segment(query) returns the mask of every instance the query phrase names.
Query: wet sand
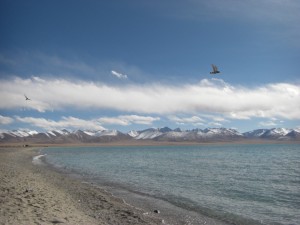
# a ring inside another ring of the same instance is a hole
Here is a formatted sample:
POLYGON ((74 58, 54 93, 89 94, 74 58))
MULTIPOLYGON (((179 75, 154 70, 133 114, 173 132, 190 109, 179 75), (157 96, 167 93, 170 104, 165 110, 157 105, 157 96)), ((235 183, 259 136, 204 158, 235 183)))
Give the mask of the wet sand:
POLYGON ((56 171, 44 165, 33 165, 32 158, 38 154, 38 148, 0 148, 0 224, 64 224, 80 224, 84 225, 97 224, 129 225, 140 224, 162 224, 161 220, 154 217, 156 215, 143 215, 144 211, 135 208, 123 202, 123 200, 115 197, 100 188, 84 182, 82 180, 70 177, 56 171))

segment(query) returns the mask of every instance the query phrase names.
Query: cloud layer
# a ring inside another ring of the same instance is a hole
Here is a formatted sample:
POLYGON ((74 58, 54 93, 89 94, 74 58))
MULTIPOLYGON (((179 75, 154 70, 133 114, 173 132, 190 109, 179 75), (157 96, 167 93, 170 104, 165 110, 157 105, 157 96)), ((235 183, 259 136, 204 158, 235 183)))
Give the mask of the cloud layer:
POLYGON ((120 115, 122 116, 114 117, 102 117, 97 120, 103 124, 109 124, 126 126, 132 124, 137 124, 150 125, 155 121, 160 120, 160 118, 158 117, 145 116, 131 115, 120 115))
POLYGON ((6 125, 11 123, 15 120, 11 119, 13 118, 7 117, 0 115, 0 125, 6 125))
POLYGON ((21 117, 17 116, 15 117, 18 122, 26 123, 36 127, 45 129, 46 130, 67 129, 67 128, 78 129, 83 129, 100 130, 104 130, 105 128, 101 126, 101 125, 98 121, 94 120, 85 120, 73 117, 63 117, 61 120, 57 121, 47 119, 43 118, 25 117, 21 117))
MULTIPOLYGON (((13 79, 6 79, 0 80, 0 93, 2 97, 0 104, 0 109, 17 109, 24 108, 36 110, 41 112, 73 108, 82 110, 103 109, 116 110, 122 112, 129 112, 137 114, 152 114, 168 116, 180 113, 185 114, 194 115, 214 113, 224 116, 225 118, 242 119, 249 119, 253 117, 268 118, 300 119, 300 84, 277 83, 251 88, 231 85, 220 79, 204 79, 195 84, 183 84, 178 86, 159 84, 114 86, 100 83, 81 81, 72 81, 64 79, 43 79, 39 77, 33 77, 29 79, 17 78, 13 79), (32 100, 25 102, 24 93, 32 100)), ((131 123, 130 117, 118 117, 119 124, 131 123)), ((147 124, 147 119, 142 118, 141 121, 147 124)), ((105 118, 107 122, 111 119, 105 118)))
POLYGON ((107 129, 102 126, 111 124, 116 125, 127 126, 132 124, 136 124, 151 125, 155 121, 159 120, 159 117, 142 116, 134 115, 123 115, 115 117, 99 117, 101 118, 87 120, 69 116, 70 117, 63 117, 59 120, 55 121, 56 120, 50 120, 45 118, 27 117, 14 116, 14 118, 9 117, 5 117, 0 115, 0 124, 4 124, 3 125, 14 122, 14 121, 24 123, 34 127, 41 128, 45 130, 69 129, 79 129, 102 130, 107 129))

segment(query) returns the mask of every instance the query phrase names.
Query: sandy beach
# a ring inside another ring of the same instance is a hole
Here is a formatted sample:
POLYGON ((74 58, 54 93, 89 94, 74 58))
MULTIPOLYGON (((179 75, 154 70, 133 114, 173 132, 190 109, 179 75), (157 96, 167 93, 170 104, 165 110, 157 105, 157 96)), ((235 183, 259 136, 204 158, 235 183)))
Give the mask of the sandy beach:
POLYGON ((120 224, 124 225, 129 224, 162 224, 161 220, 154 217, 154 215, 144 215, 142 210, 135 208, 124 203, 122 199, 118 199, 107 192, 98 187, 93 186, 78 179, 67 176, 52 169, 44 165, 34 165, 32 162, 33 157, 37 155, 39 148, 14 148, 0 148, 0 224, 28 224, 82 224, 86 225, 93 224, 120 224))

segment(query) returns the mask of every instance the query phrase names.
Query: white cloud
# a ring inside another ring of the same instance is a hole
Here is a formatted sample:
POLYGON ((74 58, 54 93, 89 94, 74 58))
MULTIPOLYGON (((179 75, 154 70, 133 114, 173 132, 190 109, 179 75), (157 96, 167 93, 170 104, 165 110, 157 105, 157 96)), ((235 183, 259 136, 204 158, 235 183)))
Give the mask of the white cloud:
MULTIPOLYGON (((62 119, 57 121, 43 118, 27 117, 23 117, 15 116, 15 119, 19 122, 26 123, 36 127, 42 128, 46 130, 67 129, 81 129, 102 130, 106 129, 101 125, 105 124, 120 125, 125 126, 133 124, 138 124, 151 125, 155 121, 160 120, 160 117, 141 116, 135 115, 122 115, 117 117, 102 117, 97 119, 87 120, 81 119, 74 117, 62 117, 62 119)), ((0 115, 0 123, 2 118, 0 115)), ((11 118, 6 117, 10 120, 11 118)), ((13 118, 12 121, 13 123, 13 118)))
POLYGON ((13 123, 14 119, 10 117, 7 117, 0 115, 0 125, 5 125, 13 123))
POLYGON ((102 117, 97 120, 103 124, 112 124, 126 126, 132 124, 139 124, 150 125, 155 121, 160 120, 160 118, 158 117, 143 116, 133 115, 120 115, 122 116, 114 117, 102 117))
POLYGON ((230 112, 227 116, 230 118, 234 119, 243 120, 249 120, 250 118, 251 117, 247 115, 243 115, 239 113, 238 114, 234 112, 230 112))
POLYGON ((29 124, 32 126, 38 127, 42 128, 46 130, 67 129, 86 129, 99 130, 103 130, 106 129, 102 127, 100 123, 94 120, 85 120, 73 117, 62 117, 62 119, 58 121, 50 120, 43 118, 26 117, 22 117, 16 116, 16 120, 20 122, 29 124))
POLYGON ((204 126, 204 120, 201 118, 197 116, 185 117, 180 117, 182 118, 172 115, 174 116, 169 116, 168 118, 169 120, 174 122, 179 125, 185 125, 189 124, 187 125, 200 126, 204 126))
MULTIPOLYGON (((63 79, 39 79, 36 78, 26 79, 17 78, 12 80, 0 80, 0 93, 3 100, 0 103, 0 109, 16 109, 25 108, 34 109, 40 111, 68 109, 76 108, 84 110, 103 109, 107 109, 116 110, 122 112, 131 112, 143 114, 172 115, 180 113, 201 115, 206 114, 218 114, 220 118, 214 120, 217 122, 222 122, 222 118, 249 119, 255 117, 265 118, 300 119, 300 84, 278 83, 250 88, 230 85, 221 80, 213 80, 205 79, 195 84, 183 84, 179 86, 156 84, 115 86, 98 83, 81 81, 71 81, 63 79), (23 93, 27 94, 31 101, 25 101, 23 93)), ((132 121, 122 118, 117 118, 125 124, 132 121)))
POLYGON ((230 121, 220 116, 212 114, 211 115, 207 114, 201 114, 201 117, 197 116, 185 117, 179 117, 174 115, 170 116, 168 116, 168 119, 173 122, 174 122, 179 125, 185 125, 190 124, 196 126, 222 126, 221 122, 230 122, 230 121), (202 118, 204 117, 205 119, 202 118))
POLYGON ((216 122, 228 122, 230 121, 224 118, 224 117, 212 114, 211 115, 207 114, 205 114, 201 115, 201 116, 212 120, 216 122))
POLYGON ((220 127, 223 125, 221 123, 215 122, 210 122, 209 125, 215 127, 220 127))
POLYGON ((126 126, 131 124, 130 121, 122 119, 123 118, 115 117, 101 117, 103 118, 99 118, 98 121, 102 124, 110 124, 117 125, 126 126))
POLYGON ((126 74, 124 74, 117 72, 113 70, 111 72, 112 75, 120 79, 127 79, 128 78, 126 74))
POLYGON ((169 120, 177 123, 178 124, 184 125, 185 124, 204 125, 203 124, 204 120, 201 118, 197 116, 185 117, 180 118, 180 117, 173 115, 172 116, 168 116, 168 118, 169 120))
POLYGON ((273 127, 278 125, 272 120, 268 120, 270 121, 263 121, 259 122, 259 125, 263 127, 273 127))

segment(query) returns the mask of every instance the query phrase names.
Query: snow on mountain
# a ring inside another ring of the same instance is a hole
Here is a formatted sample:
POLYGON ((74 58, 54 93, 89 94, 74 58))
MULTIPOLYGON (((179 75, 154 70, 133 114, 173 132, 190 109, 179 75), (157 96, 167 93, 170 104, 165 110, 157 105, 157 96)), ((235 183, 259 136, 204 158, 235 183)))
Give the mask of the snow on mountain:
POLYGON ((102 131, 100 136, 117 136, 119 132, 120 131, 114 130, 104 130, 102 131))
POLYGON ((55 130, 51 132, 56 133, 62 135, 66 135, 70 134, 70 132, 64 129, 65 130, 55 130))
POLYGON ((296 131, 299 129, 295 129, 277 128, 274 128, 270 129, 260 129, 251 131, 244 133, 244 136, 250 138, 256 138, 273 139, 289 139, 293 137, 296 137, 298 132, 296 131))
POLYGON ((291 129, 279 128, 273 128, 268 130, 262 135, 260 136, 263 138, 270 138, 272 139, 281 138, 285 136, 290 132, 292 131, 291 129))
POLYGON ((44 134, 49 138, 51 138, 61 136, 65 136, 70 134, 70 132, 64 129, 65 130, 56 130, 48 131, 44 133, 40 133, 40 134, 44 134))
POLYGON ((58 136, 54 133, 56 132, 50 131, 45 132, 46 135, 50 138, 52 137, 50 136, 58 136))
POLYGON ((119 132, 120 131, 114 130, 99 130, 97 131, 82 131, 86 134, 93 137, 109 136, 117 136, 119 132))
POLYGON ((15 130, 11 131, 2 131, 0 134, 0 139, 11 138, 23 138, 32 136, 38 134, 38 132, 34 130, 15 130))
POLYGON ((85 131, 82 132, 86 134, 87 134, 87 135, 96 137, 101 136, 102 130, 98 131, 100 130, 96 131, 85 130, 85 131))
POLYGON ((92 131, 84 131, 82 132, 90 136, 96 136, 97 133, 92 131))
POLYGON ((300 139, 300 129, 294 129, 286 135, 284 136, 294 139, 300 139))
POLYGON ((174 130, 174 131, 167 132, 165 135, 165 137, 170 138, 182 138, 186 137, 189 133, 190 132, 184 131, 178 131, 174 130))
POLYGON ((149 129, 145 129, 147 130, 140 131, 138 135, 133 138, 137 139, 153 139, 157 137, 162 135, 164 133, 160 131, 160 129, 151 128, 149 129))
POLYGON ((213 141, 234 140, 242 138, 243 138, 243 135, 237 131, 233 129, 219 128, 207 128, 203 130, 199 129, 188 130, 186 131, 181 131, 180 129, 176 129, 172 131, 167 132, 161 135, 162 136, 155 137, 155 140, 162 141, 177 141, 175 142, 184 141, 197 141, 195 142, 204 141, 213 141))
POLYGON ((198 135, 211 137, 214 136, 243 136, 242 134, 237 131, 233 129, 219 128, 206 128, 206 129, 198 131, 198 135))
POLYGON ((173 130, 167 127, 162 128, 151 128, 140 131, 131 131, 126 134, 124 134, 116 130, 96 130, 98 131, 86 130, 83 131, 79 130, 71 132, 64 130, 58 130, 48 131, 44 133, 39 133, 36 131, 24 130, 4 131, 0 132, 0 142, 16 142, 23 141, 41 143, 46 143, 48 142, 55 143, 84 142, 84 143, 93 142, 105 142, 117 140, 127 140, 131 138, 138 140, 146 140, 144 139, 159 141, 206 141, 241 140, 241 138, 279 140, 300 140, 300 129, 272 128, 274 129, 260 129, 247 132, 242 134, 236 130, 224 128, 212 128, 188 130, 184 131, 178 128, 173 130))
POLYGON ((280 136, 284 135, 283 136, 289 133, 290 131, 291 133, 291 129, 279 128, 274 128, 270 130, 269 129, 269 134, 272 135, 282 135, 280 136))
POLYGON ((138 132, 139 133, 138 136, 135 137, 135 139, 154 139, 163 135, 165 136, 166 135, 178 135, 180 134, 175 134, 173 130, 167 127, 162 127, 164 128, 152 128, 148 129, 138 132))
POLYGON ((12 136, 19 137, 26 137, 31 136, 35 134, 38 134, 38 132, 33 130, 34 131, 26 130, 14 130, 6 133, 12 136))
POLYGON ((47 134, 46 135, 48 136, 53 135, 51 136, 56 136, 56 135, 53 131, 49 131, 45 133, 47 134))
POLYGON ((269 130, 267 129, 258 129, 256 130, 255 130, 243 133, 244 136, 249 137, 260 137, 267 131, 269 130))
POLYGON ((134 138, 138 136, 139 134, 140 133, 134 130, 132 130, 126 134, 128 134, 128 135, 134 138))
POLYGON ((28 131, 27 133, 30 135, 38 134, 38 132, 34 130, 35 131, 28 131))

